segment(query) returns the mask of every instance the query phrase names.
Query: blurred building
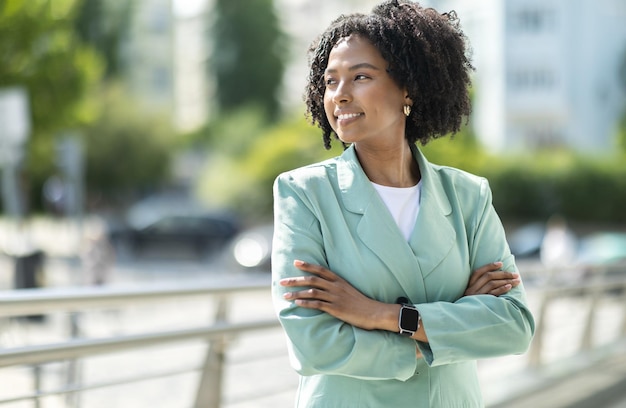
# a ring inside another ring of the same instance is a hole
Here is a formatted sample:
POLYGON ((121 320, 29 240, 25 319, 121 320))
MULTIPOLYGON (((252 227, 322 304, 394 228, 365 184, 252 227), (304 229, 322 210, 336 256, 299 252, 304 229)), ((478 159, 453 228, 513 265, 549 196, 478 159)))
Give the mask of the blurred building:
MULTIPOLYGON (((586 152, 602 152, 612 149, 618 119, 624 110, 626 96, 619 78, 619 66, 626 58, 626 2, 620 0, 421 0, 421 4, 434 7, 440 11, 456 10, 472 47, 475 68, 473 127, 484 145, 496 151, 530 150, 543 147, 563 146, 586 152)), ((126 52, 133 57, 128 80, 150 109, 170 112, 179 129, 190 130, 202 125, 210 112, 210 84, 207 80, 206 61, 209 51, 206 39, 207 23, 213 0, 136 0, 133 25, 126 52)), ((309 45, 332 20, 342 13, 368 12, 379 0, 274 0, 285 31, 291 39, 290 61, 285 74, 283 96, 285 110, 299 113, 303 111, 302 97, 307 75, 307 50, 309 45)))
POLYGON ((602 152, 612 148, 618 119, 624 111, 624 86, 619 79, 619 69, 626 56, 626 2, 622 0, 475 0, 470 2, 461 0, 430 0, 424 1, 441 11, 456 10, 473 47, 473 59, 475 67, 475 99, 473 123, 477 134, 485 145, 495 150, 526 150, 549 146, 566 146, 582 152, 602 152))
POLYGON ((193 130, 204 124, 208 112, 205 64, 207 52, 205 41, 205 19, 200 13, 201 9, 194 10, 176 5, 192 3, 188 0, 137 0, 132 3, 129 35, 123 49, 125 62, 125 79, 131 91, 143 108, 151 112, 169 116, 176 128, 182 131, 193 130))

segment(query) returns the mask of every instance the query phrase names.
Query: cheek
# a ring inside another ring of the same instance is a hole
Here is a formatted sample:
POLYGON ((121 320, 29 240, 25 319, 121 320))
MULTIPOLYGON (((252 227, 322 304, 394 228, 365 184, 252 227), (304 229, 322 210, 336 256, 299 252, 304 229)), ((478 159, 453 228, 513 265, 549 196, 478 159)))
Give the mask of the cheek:
POLYGON ((334 113, 335 106, 327 95, 328 94, 325 94, 323 104, 324 102, 324 109, 328 120, 331 124, 332 125, 333 124, 335 120, 334 113))

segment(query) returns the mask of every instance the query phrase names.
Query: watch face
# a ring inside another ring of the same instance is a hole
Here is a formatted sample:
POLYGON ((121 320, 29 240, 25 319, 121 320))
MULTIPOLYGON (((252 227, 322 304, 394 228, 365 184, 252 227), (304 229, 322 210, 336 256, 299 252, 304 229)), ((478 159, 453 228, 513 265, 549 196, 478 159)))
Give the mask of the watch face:
POLYGON ((415 332, 418 330, 418 326, 419 312, 415 309, 403 307, 401 310, 400 319, 400 327, 404 330, 415 332))

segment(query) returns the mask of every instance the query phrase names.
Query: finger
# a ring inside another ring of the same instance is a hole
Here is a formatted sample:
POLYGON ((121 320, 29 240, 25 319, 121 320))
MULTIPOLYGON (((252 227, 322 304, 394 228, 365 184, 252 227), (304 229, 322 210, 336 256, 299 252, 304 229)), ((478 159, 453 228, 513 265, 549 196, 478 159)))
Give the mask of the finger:
POLYGON ((328 304, 326 302, 318 300, 297 299, 294 302, 296 305, 305 308, 312 309, 316 309, 320 310, 325 311, 326 308, 328 304))
POLYGON ((514 287, 518 286, 521 283, 521 279, 500 279, 498 280, 491 280, 487 282, 482 285, 475 285, 470 287, 466 290, 465 295, 486 294, 500 295, 509 291, 514 287))
POLYGON ((329 296, 327 292, 323 290, 315 288, 308 288, 300 291, 286 292, 282 297, 288 300, 309 299, 324 300, 324 301, 328 300, 329 296))
POLYGON ((287 287, 312 287, 319 288, 323 289, 327 287, 328 281, 320 277, 313 275, 307 276, 301 276, 284 278, 279 281, 279 285, 287 287))
POLYGON ((320 265, 313 264, 299 260, 294 260, 294 266, 303 271, 309 272, 331 281, 335 280, 339 277, 336 274, 326 268, 325 268, 320 265))
POLYGON ((512 285, 510 284, 506 284, 497 288, 496 288, 489 292, 489 294, 496 296, 499 296, 507 293, 512 289, 512 285))
POLYGON ((503 265, 503 263, 501 262, 494 262, 489 264, 488 264, 481 267, 477 269, 471 274, 470 279, 469 285, 473 284, 482 277, 483 277, 483 275, 492 271, 496 271, 500 269, 503 265))
POLYGON ((469 288, 476 289, 487 285, 491 282, 506 281, 519 279, 519 274, 511 272, 501 271, 493 271, 491 272, 486 272, 471 284, 470 283, 469 288))

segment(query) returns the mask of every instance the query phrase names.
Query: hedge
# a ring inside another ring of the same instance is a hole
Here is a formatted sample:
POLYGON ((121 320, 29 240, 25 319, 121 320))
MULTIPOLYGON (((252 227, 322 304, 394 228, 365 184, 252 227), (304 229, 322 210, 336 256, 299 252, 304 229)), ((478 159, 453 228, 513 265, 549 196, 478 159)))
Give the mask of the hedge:
POLYGON ((573 158, 565 164, 545 158, 539 158, 535 160, 518 160, 502 165, 485 168, 480 171, 489 180, 494 196, 494 205, 503 219, 546 219, 554 214, 559 214, 572 221, 591 222, 626 222, 626 161, 623 157, 608 159, 589 159, 573 158))

